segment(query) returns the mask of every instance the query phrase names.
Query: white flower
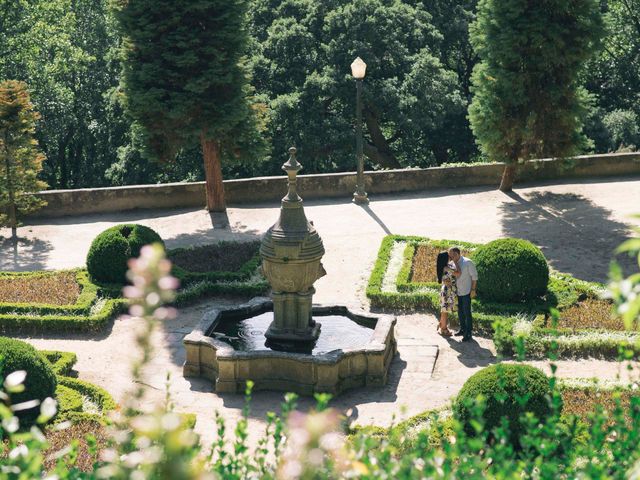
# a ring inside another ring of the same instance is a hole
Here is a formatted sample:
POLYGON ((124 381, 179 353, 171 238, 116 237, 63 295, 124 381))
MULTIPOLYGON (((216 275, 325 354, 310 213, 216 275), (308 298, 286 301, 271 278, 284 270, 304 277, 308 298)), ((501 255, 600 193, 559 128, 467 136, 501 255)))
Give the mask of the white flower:
POLYGON ((10 451, 9 456, 10 459, 14 460, 21 456, 26 457, 28 454, 28 450, 27 445, 23 444, 16 447, 12 450, 10 451))
POLYGON ((40 421, 45 422, 49 420, 54 417, 57 411, 57 403, 53 398, 47 397, 42 403, 40 409, 41 410, 40 421))
POLYGON ((24 390, 24 386, 23 384, 26 378, 27 373, 23 370, 18 370, 8 375, 4 381, 4 385, 5 389, 12 393, 18 393, 24 390))
POLYGON ((16 404, 11 406, 11 410, 14 411, 18 411, 27 410, 35 407, 39 405, 40 401, 36 399, 32 400, 16 404))
POLYGON ((31 435, 37 440, 41 442, 45 442, 46 440, 45 436, 39 428, 35 426, 32 426, 30 430, 31 435))
POLYGON ((3 429, 9 433, 13 433, 17 431, 19 427, 19 421, 17 417, 13 416, 13 417, 3 419, 2 421, 2 425, 3 429))

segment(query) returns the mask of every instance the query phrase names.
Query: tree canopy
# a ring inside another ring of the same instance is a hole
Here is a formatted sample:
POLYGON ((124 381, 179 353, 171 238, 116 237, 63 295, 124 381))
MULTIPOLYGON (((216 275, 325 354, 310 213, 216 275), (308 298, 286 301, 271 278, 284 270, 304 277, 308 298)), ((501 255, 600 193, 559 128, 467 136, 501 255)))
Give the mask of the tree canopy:
POLYGON ((17 239, 17 229, 20 217, 35 211, 46 203, 32 194, 43 189, 48 185, 36 178, 42 168, 42 164, 45 158, 34 139, 35 123, 39 116, 35 111, 29 97, 26 84, 16 81, 5 81, 0 84, 0 226, 6 226, 12 229, 12 236, 15 243, 17 239))
POLYGON ((535 158, 570 156, 584 150, 588 140, 581 130, 588 111, 588 95, 579 82, 581 72, 586 62, 596 50, 602 34, 602 21, 597 0, 551 0, 531 2, 519 0, 479 0, 477 18, 470 30, 471 42, 480 59, 473 72, 472 83, 473 100, 469 109, 469 116, 474 133, 484 153, 492 160, 507 163, 501 186, 502 190, 510 190, 513 182, 516 163, 535 158))
MULTIPOLYGON (((469 25, 476 21, 478 0, 246 0, 246 46, 238 59, 243 71, 244 94, 251 113, 227 138, 235 141, 221 144, 222 173, 229 178, 281 173, 279 167, 291 144, 297 146, 308 173, 354 170, 355 166, 355 86, 348 67, 357 55, 369 65, 364 83, 366 168, 423 167, 449 162, 487 161, 487 150, 479 151, 467 117, 471 98, 471 74, 478 60, 469 38, 469 25)), ((164 118, 162 127, 179 137, 165 153, 175 161, 158 163, 147 143, 149 130, 127 113, 121 52, 124 40, 107 0, 0 0, 0 80, 16 79, 27 83, 36 110, 42 114, 36 125, 36 137, 46 156, 40 177, 55 189, 204 179, 205 173, 201 147, 181 136, 188 131, 197 132, 196 121, 185 124, 164 118), (180 123, 180 135, 169 126, 180 123)), ((597 2, 607 27, 602 49, 590 59, 574 85, 593 100, 582 104, 587 110, 584 133, 591 142, 583 143, 582 151, 607 152, 638 147, 640 126, 640 0, 609 0, 597 2)), ((135 21, 150 20, 155 12, 168 14, 161 22, 183 17, 169 14, 169 10, 185 8, 183 23, 198 26, 197 11, 219 3, 200 0, 193 2, 144 2, 148 7, 135 21)), ((554 35, 560 42, 581 36, 580 23, 559 23, 554 35)), ((541 21, 525 16, 518 22, 527 32, 540 27, 541 21)), ((167 49, 158 32, 146 31, 159 42, 157 49, 167 49)), ((157 65, 170 61, 159 54, 157 65)), ((201 87, 197 74, 191 86, 201 87)), ((192 66, 207 73, 212 67, 192 66)), ((168 105, 175 111, 172 97, 168 105)))

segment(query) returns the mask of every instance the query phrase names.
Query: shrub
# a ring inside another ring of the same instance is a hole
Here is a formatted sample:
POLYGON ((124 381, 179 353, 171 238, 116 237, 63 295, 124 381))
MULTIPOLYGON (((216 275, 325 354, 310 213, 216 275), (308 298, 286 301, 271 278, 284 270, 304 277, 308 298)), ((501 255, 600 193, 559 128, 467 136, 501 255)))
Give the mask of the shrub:
POLYGON ((478 293, 484 300, 502 302, 518 302, 530 300, 540 297, 546 293, 549 280, 549 269, 545 258, 540 249, 526 240, 507 238, 493 241, 478 248, 473 256, 478 272, 478 293))
POLYGON ((544 421, 546 416, 551 413, 550 399, 551 391, 549 380, 543 372, 536 368, 527 365, 507 364, 498 364, 483 369, 468 379, 459 393, 454 404, 454 414, 469 433, 474 433, 470 423, 474 418, 473 410, 479 396, 484 397, 485 407, 482 416, 485 422, 485 430, 490 432, 494 428, 499 426, 503 417, 507 419, 510 435, 516 445, 520 436, 525 433, 525 429, 521 422, 521 417, 527 412, 531 412, 539 419, 544 421))
POLYGON ((636 114, 631 110, 622 110, 618 109, 610 112, 605 115, 602 121, 609 138, 609 144, 610 150, 615 151, 628 147, 632 152, 640 143, 640 122, 636 114))
POLYGON ((87 269, 92 279, 97 282, 122 284, 126 282, 127 261, 131 258, 138 257, 142 246, 153 243, 164 244, 160 237, 153 229, 137 224, 122 224, 110 228, 99 234, 92 243, 87 258, 87 269))
MULTIPOLYGON (((57 383, 55 374, 49 363, 37 350, 27 343, 17 340, 4 337, 0 337, 0 375, 4 377, 13 372, 20 370, 26 370, 25 391, 12 395, 12 400, 14 404, 36 399, 41 401, 48 397, 55 398, 57 383)), ((28 409, 17 412, 22 424, 28 424, 34 421, 39 413, 39 407, 28 409)))

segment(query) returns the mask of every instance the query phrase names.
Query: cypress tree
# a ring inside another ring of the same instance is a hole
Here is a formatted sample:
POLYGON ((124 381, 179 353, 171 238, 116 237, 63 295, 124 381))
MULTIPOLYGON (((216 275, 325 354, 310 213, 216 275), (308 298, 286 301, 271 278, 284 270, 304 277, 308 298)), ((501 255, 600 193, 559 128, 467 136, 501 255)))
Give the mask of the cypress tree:
POLYGON ((25 83, 11 80, 0 83, 0 226, 11 227, 13 243, 17 243, 17 228, 21 217, 47 204, 32 194, 47 187, 46 183, 37 179, 37 175, 42 169, 42 164, 46 157, 39 150, 37 142, 34 138, 36 121, 41 117, 35 112, 25 83))
POLYGON ((225 211, 221 164, 221 149, 224 143, 232 141, 238 127, 245 124, 251 110, 247 98, 247 73, 240 62, 249 42, 245 23, 247 0, 114 0, 114 12, 123 33, 122 59, 123 65, 122 84, 126 98, 125 103, 130 114, 141 126, 150 154, 161 161, 172 161, 179 149, 199 141, 202 149, 206 180, 207 208, 211 211, 225 211))
POLYGON ((589 144, 582 131, 582 122, 587 112, 588 96, 578 81, 583 65, 596 50, 603 33, 603 24, 597 0, 479 0, 476 21, 470 26, 470 40, 481 61, 476 65, 472 77, 473 100, 469 108, 469 117, 473 131, 482 150, 492 160, 506 163, 500 187, 501 191, 511 191, 518 164, 532 158, 567 157, 577 154, 589 144))

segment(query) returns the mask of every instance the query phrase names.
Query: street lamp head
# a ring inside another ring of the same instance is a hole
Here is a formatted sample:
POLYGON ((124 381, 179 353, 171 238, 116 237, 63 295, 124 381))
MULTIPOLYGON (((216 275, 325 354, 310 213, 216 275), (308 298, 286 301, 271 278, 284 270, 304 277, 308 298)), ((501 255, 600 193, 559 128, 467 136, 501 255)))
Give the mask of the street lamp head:
POLYGON ((362 80, 365 76, 367 64, 359 57, 357 57, 351 65, 351 69, 353 77, 358 80, 362 80))

